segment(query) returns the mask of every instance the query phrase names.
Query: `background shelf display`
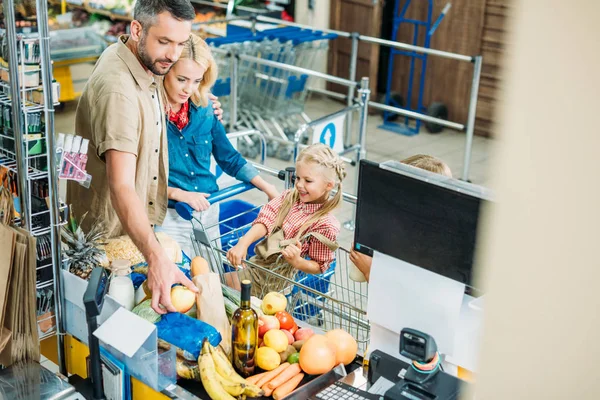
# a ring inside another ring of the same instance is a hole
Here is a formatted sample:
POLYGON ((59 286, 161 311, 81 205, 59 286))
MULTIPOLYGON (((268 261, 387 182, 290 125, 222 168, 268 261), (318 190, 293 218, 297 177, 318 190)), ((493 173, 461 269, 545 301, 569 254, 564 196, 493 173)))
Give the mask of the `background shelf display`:
POLYGON ((58 334, 60 362, 63 344, 61 334, 61 298, 60 271, 65 261, 61 251, 60 228, 66 221, 66 207, 61 205, 58 197, 56 155, 54 145, 54 108, 58 100, 58 86, 52 79, 47 12, 46 2, 38 0, 34 11, 37 18, 36 32, 18 33, 14 1, 4 0, 3 5, 5 30, 0 30, 0 166, 4 179, 0 184, 8 187, 14 199, 15 217, 11 224, 27 232, 32 239, 31 243, 35 280, 35 313, 39 341, 58 334))

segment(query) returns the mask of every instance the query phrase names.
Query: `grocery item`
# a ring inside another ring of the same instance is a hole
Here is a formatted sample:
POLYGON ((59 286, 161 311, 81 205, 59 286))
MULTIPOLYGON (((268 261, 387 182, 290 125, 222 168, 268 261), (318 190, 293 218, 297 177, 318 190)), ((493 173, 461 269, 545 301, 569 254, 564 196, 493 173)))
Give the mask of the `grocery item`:
POLYGON ((268 315, 263 316, 259 317, 258 326, 258 332, 259 338, 263 338, 266 333, 271 330, 275 330, 280 329, 280 324, 276 317, 268 315))
POLYGON ((208 350, 210 353, 214 363, 217 373, 222 377, 231 382, 245 384, 243 395, 250 397, 259 397, 263 395, 263 391, 259 387, 244 379, 236 373, 232 365, 224 354, 218 350, 209 345, 208 346, 208 350))
POLYGON ((287 362, 290 355, 297 353, 296 349, 293 346, 289 345, 288 345, 286 349, 282 352, 280 352, 281 363, 287 362))
POLYGON ((158 322, 163 317, 154 310, 151 305, 151 299, 147 299, 141 303, 136 306, 132 311, 133 313, 154 324, 158 322))
POLYGON ((141 284, 135 292, 135 304, 137 305, 152 297, 152 294, 148 286, 147 280, 141 284))
POLYGON ((193 276, 193 282, 200 292, 196 297, 196 318, 210 324, 218 330, 222 338, 220 345, 228 356, 231 352, 231 326, 226 311, 225 300, 223 294, 219 275, 215 273, 207 273, 193 276))
POLYGON ((200 381, 200 373, 199 368, 197 362, 192 362, 178 356, 176 359, 176 372, 179 377, 192 380, 200 381))
POLYGON ((306 340, 312 336, 314 335, 314 331, 312 329, 308 328, 304 328, 297 330, 293 337, 297 340, 306 340))
POLYGON ((277 388, 290 380, 294 377, 302 372, 299 364, 291 364, 285 369, 271 381, 265 385, 265 395, 268 396, 277 388))
MULTIPOLYGON (((133 265, 145 262, 145 260, 142 254, 127 235, 107 240, 104 249, 108 259, 110 261, 117 259, 126 259, 133 265)), ((156 232, 155 235, 161 246, 166 252, 170 260, 176 263, 182 263, 182 254, 180 246, 172 239, 167 235, 162 232, 156 232)))
POLYGON ((281 364, 281 360, 280 356, 277 351, 267 346, 263 346, 256 350, 256 364, 262 369, 266 371, 270 371, 275 369, 281 364))
POLYGON ((289 366, 289 363, 283 363, 263 376, 256 384, 256 386, 262 387, 263 386, 274 378, 289 366))
POLYGON ((252 384, 256 384, 261 378, 265 376, 268 372, 262 372, 264 373, 260 373, 247 378, 246 379, 247 382, 252 384))
POLYGON ((163 315, 160 321, 156 323, 158 338, 163 340, 173 345, 182 350, 185 358, 192 361, 198 359, 202 346, 203 340, 207 339, 211 345, 218 346, 221 340, 221 335, 214 327, 206 323, 179 313, 176 312, 163 315))
POLYGON ((283 329, 280 330, 287 336, 288 340, 288 344, 291 345, 292 345, 295 340, 294 336, 287 330, 283 329))
POLYGON ((277 329, 274 329, 267 332, 264 336, 264 341, 265 345, 273 349, 279 353, 285 351, 288 345, 288 339, 286 335, 282 331, 277 329))
POLYGON ((301 382, 304 377, 304 373, 300 373, 295 376, 285 383, 275 389, 272 395, 274 400, 279 400, 284 398, 294 391, 298 386, 301 382))
POLYGON ((221 385, 218 379, 214 361, 208 349, 208 342, 204 341, 201 354, 198 360, 201 381, 205 390, 212 400, 235 400, 235 397, 231 396, 221 385))
POLYGON ((248 279, 241 282, 241 301, 240 306, 233 314, 231 323, 232 327, 232 363, 237 372, 245 378, 253 374, 255 365, 255 354, 257 349, 258 339, 258 317, 255 311, 251 307, 250 303, 251 289, 251 283, 248 279))
POLYGON ((299 356, 301 355, 297 352, 293 352, 295 353, 290 354, 288 358, 287 357, 287 362, 291 364, 300 362, 299 361, 299 356))
POLYGON ((306 340, 300 351, 300 358, 299 363, 303 371, 310 375, 319 375, 327 372, 334 368, 336 364, 336 351, 333 343, 323 335, 315 335, 306 340))
POLYGON ((286 297, 282 294, 277 292, 271 292, 264 296, 262 303, 262 309, 264 313, 269 315, 273 315, 281 311, 285 311, 287 305, 287 301, 286 297))
POLYGON ((171 290, 171 302, 174 307, 178 312, 182 313, 186 313, 192 308, 196 301, 196 294, 190 290, 186 287, 180 285, 176 285, 171 290))
POLYGON ((295 322, 293 318, 290 314, 285 311, 280 311, 275 314, 275 316, 280 324, 280 329, 284 329, 289 331, 295 324, 295 322))
POLYGON ((325 335, 336 348, 336 365, 342 363, 346 365, 350 364, 356 357, 358 349, 358 345, 355 339, 347 332, 342 329, 335 329, 326 333, 325 335))
POLYGON ((300 351, 305 342, 305 340, 297 340, 291 345, 298 351, 300 351))
POLYGON ((203 257, 197 256, 192 259, 190 264, 191 276, 194 277, 200 275, 207 274, 211 271, 210 270, 208 263, 203 257))
POLYGON ((114 260, 111 265, 111 268, 113 275, 111 279, 108 294, 126 309, 130 311, 135 307, 135 294, 132 280, 130 276, 131 272, 131 268, 129 262, 126 260, 114 260))

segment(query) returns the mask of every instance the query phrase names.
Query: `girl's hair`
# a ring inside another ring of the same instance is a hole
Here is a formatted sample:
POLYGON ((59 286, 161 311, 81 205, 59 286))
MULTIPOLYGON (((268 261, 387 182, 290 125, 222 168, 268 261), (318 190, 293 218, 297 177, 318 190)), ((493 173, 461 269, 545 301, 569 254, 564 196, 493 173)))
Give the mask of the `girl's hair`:
POLYGON ((409 165, 438 174, 444 175, 451 178, 452 177, 452 173, 448 165, 441 160, 435 157, 428 155, 417 154, 407 158, 401 161, 401 163, 409 165))
POLYGON ((217 79, 218 73, 217 65, 212 55, 210 48, 202 38, 194 34, 191 34, 189 39, 185 44, 180 59, 190 59, 202 66, 207 68, 197 90, 192 94, 191 99, 195 105, 205 107, 208 105, 208 94, 211 88, 217 79))
MULTIPOLYGON (((297 163, 302 162, 315 164, 323 167, 325 179, 334 183, 334 187, 338 190, 333 197, 326 200, 322 207, 310 218, 304 223, 298 232, 298 236, 302 235, 307 228, 332 211, 340 204, 342 197, 342 182, 346 175, 344 163, 338 155, 329 147, 321 143, 317 143, 309 146, 300 153, 297 159, 297 163)), ((277 218, 276 226, 281 227, 285 218, 294 204, 299 200, 300 196, 295 186, 286 196, 283 202, 277 218)))

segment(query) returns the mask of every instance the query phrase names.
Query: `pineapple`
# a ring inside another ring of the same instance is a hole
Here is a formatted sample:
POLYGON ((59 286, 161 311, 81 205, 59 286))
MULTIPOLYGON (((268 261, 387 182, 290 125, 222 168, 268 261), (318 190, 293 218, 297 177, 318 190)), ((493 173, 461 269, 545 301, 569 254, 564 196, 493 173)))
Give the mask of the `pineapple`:
MULTIPOLYGON (((100 265, 105 256, 103 248, 105 244, 106 231, 105 231, 102 223, 98 221, 94 224, 88 233, 84 233, 80 226, 76 223, 75 219, 72 215, 68 226, 63 226, 61 230, 61 235, 65 249, 65 253, 70 259, 70 272, 87 281, 93 268, 100 265)), ((82 216, 81 221, 83 221, 87 213, 82 216)))

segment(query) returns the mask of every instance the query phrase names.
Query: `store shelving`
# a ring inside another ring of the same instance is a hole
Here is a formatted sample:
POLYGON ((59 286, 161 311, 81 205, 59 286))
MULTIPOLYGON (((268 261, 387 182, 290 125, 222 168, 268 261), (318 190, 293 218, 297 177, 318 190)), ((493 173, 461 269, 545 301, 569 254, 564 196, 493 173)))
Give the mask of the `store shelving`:
POLYGON ((12 222, 36 237, 36 279, 38 332, 40 340, 56 335, 58 339, 59 366, 62 372, 66 370, 64 363, 64 346, 61 327, 62 299, 61 275, 64 259, 61 251, 60 230, 66 219, 60 220, 65 208, 60 205, 58 194, 58 176, 54 135, 54 107, 57 103, 52 76, 52 66, 50 56, 47 4, 46 0, 36 0, 37 33, 17 34, 13 0, 3 0, 3 6, 6 30, 0 32, 1 45, 0 50, 0 75, 4 78, 0 83, 0 167, 7 169, 16 185, 16 192, 18 196, 19 217, 12 222), (36 99, 35 92, 42 93, 36 99))

